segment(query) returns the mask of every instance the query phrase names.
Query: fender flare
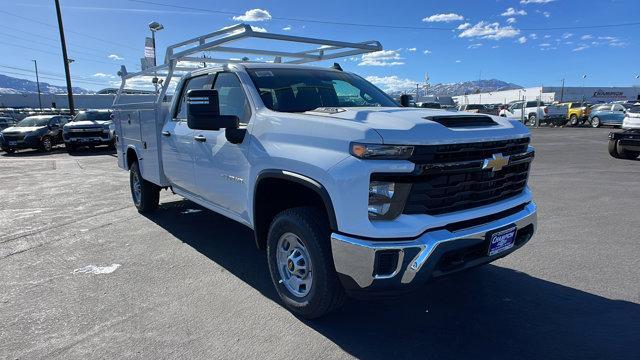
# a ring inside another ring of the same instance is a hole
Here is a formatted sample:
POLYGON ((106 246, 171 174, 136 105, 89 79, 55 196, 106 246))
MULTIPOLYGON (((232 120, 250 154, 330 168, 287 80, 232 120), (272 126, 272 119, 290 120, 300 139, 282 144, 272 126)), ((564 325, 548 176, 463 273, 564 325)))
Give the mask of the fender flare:
POLYGON ((305 187, 315 192, 322 200, 327 211, 327 215, 331 230, 337 230, 337 222, 335 212, 330 195, 324 186, 319 182, 306 176, 288 170, 266 169, 260 172, 256 178, 254 185, 253 200, 253 218, 255 223, 257 202, 256 203, 257 188, 261 180, 271 178, 287 180, 292 181, 305 187))

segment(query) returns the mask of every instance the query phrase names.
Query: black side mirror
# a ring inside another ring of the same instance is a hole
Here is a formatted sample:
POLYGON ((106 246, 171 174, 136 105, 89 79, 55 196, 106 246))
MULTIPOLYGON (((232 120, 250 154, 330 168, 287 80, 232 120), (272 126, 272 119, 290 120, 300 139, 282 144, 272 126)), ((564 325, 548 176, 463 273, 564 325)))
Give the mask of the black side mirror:
POLYGON ((410 105, 411 95, 404 94, 400 96, 400 105, 403 107, 409 107, 410 105))
POLYGON ((220 115, 218 90, 189 90, 187 93, 187 124, 189 128, 197 130, 219 130, 223 128, 230 129, 238 128, 239 124, 239 120, 237 116, 233 115, 220 115))

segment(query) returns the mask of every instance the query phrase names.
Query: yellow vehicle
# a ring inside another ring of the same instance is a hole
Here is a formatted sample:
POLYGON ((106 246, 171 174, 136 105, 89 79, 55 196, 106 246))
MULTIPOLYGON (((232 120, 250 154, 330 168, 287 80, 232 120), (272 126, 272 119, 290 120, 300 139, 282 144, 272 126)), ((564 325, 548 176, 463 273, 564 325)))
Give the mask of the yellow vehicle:
POLYGON ((568 109, 567 118, 571 126, 576 126, 583 123, 588 120, 588 114, 589 116, 588 108, 588 104, 579 102, 567 102, 560 105, 566 105, 568 109))

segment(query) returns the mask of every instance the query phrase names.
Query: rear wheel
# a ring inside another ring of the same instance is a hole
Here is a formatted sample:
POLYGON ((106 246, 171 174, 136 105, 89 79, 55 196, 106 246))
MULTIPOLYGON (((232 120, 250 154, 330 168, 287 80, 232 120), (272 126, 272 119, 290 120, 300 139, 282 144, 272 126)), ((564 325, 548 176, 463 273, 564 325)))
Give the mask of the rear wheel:
POLYGON ((159 206, 159 197, 160 187, 142 178, 138 163, 139 162, 135 162, 131 165, 130 172, 130 185, 132 197, 134 204, 140 213, 146 213, 154 211, 159 206))
POLYGON ((528 118, 528 125, 531 126, 535 126, 536 124, 536 120, 537 118, 535 114, 530 114, 528 118))
POLYGON ((638 158, 639 155, 640 157, 640 152, 636 151, 625 150, 620 144, 617 140, 616 143, 617 152, 620 158, 625 159, 634 159, 638 158))
POLYGON ((570 118, 569 122, 571 126, 577 126, 578 124, 578 118, 576 114, 572 114, 570 117, 570 118))
POLYGON ((286 210, 278 214, 274 219, 270 227, 267 242, 267 251, 268 261, 271 277, 279 296, 289 310, 296 314, 309 319, 320 317, 339 307, 344 300, 345 294, 335 271, 330 244, 329 226, 325 216, 318 208, 300 207, 286 210))
POLYGON ((591 119, 591 125, 593 128, 597 128, 601 126, 601 123, 599 117, 595 116, 591 119))

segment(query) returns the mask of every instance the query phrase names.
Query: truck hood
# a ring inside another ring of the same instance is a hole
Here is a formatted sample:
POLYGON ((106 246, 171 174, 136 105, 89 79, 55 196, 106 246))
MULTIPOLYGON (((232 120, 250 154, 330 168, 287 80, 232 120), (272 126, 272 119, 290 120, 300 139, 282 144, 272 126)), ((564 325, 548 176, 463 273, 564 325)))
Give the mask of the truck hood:
POLYGON ((502 117, 436 109, 363 107, 357 108, 338 109, 338 112, 325 112, 316 110, 307 112, 305 114, 335 118, 359 123, 378 132, 382 138, 384 144, 405 144, 410 145, 433 144, 442 144, 489 141, 529 136, 529 130, 517 120, 509 119, 502 117), (444 117, 463 116, 476 117, 480 115, 490 117, 496 124, 488 126, 449 127, 428 118, 437 116, 444 117))
POLYGON ((39 127, 11 127, 7 128, 2 131, 3 134, 8 133, 28 133, 39 130, 44 128, 46 127, 43 126, 39 127))
POLYGON ((113 122, 110 120, 85 120, 83 121, 76 121, 70 122, 65 125, 65 127, 70 128, 81 128, 88 127, 86 128, 96 127, 100 127, 105 125, 109 125, 113 122))

